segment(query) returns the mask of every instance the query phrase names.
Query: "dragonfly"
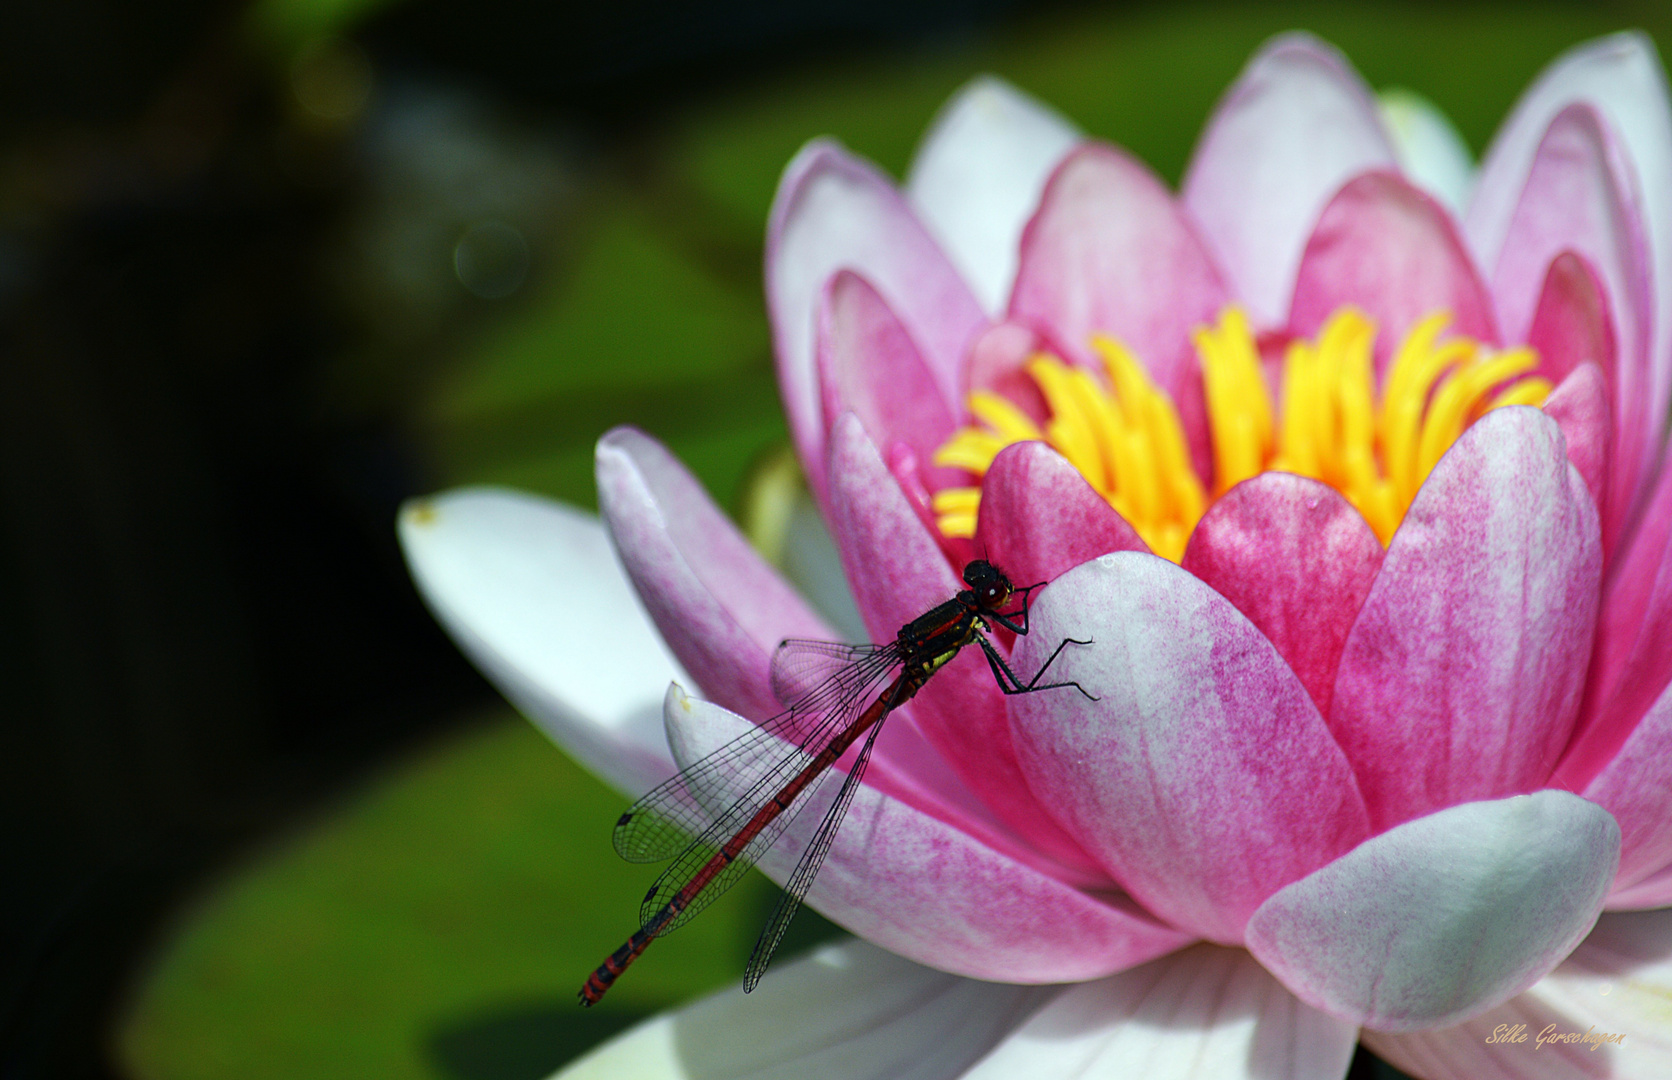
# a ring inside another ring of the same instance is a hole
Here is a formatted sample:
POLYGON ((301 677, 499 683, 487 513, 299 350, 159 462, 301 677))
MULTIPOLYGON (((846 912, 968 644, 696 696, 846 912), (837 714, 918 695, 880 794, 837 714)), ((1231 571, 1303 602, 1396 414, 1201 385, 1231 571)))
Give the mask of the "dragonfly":
POLYGON ((1092 645, 1092 641, 1064 638, 1030 680, 1023 682, 986 635, 996 626, 1026 636, 1032 593, 1045 583, 1018 588, 990 561, 969 561, 963 572, 964 591, 903 626, 892 643, 858 645, 787 638, 774 653, 769 675, 774 696, 787 708, 689 766, 638 800, 618 820, 612 833, 615 852, 630 863, 671 861, 641 902, 640 927, 589 976, 578 995, 582 1005, 593 1006, 651 943, 687 922, 741 878, 810 806, 822 806, 822 819, 794 869, 748 960, 743 982, 745 993, 756 987, 830 849, 858 789, 884 720, 971 642, 980 647, 1001 690, 1008 696, 1072 687, 1091 700, 1097 700, 1076 681, 1040 682, 1067 645, 1092 645), (838 786, 836 763, 862 739, 860 750, 838 786))

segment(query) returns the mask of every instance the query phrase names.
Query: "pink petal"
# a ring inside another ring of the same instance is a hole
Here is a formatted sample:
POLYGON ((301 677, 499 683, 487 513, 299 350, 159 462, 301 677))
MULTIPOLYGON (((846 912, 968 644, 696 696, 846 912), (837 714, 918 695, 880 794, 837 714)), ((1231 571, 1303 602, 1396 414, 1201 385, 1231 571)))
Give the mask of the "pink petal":
POLYGON ((1148 551, 1147 546, 1127 521, 1088 484, 1075 467, 1044 442, 1023 442, 1008 447, 996 457, 984 477, 976 541, 977 550, 1021 585, 1051 581, 1072 567, 1103 554, 1120 550, 1148 551))
POLYGON ((1343 1080, 1353 1054, 1357 1028, 1313 1009, 1295 999, 1243 951, 1199 945, 1105 979, 1068 988, 1002 1042, 961 1080, 1013 1080, 1020 1077, 1142 1077, 1146 1080, 1343 1080))
MULTIPOLYGON (((1189 936, 1162 924, 1124 900, 1108 904, 985 844, 975 837, 864 784, 859 789, 807 898, 811 906, 851 931, 902 956, 956 974, 1001 981, 1034 983, 1082 980, 1106 975, 1174 950, 1190 940, 1189 936)), ((746 731, 748 722, 712 704, 686 697, 673 687, 666 702, 671 743, 682 768, 746 731)), ((822 821, 823 813, 802 812, 759 865, 775 881, 785 882, 822 821)))
POLYGON ((1576 47, 1553 62, 1524 94, 1494 140, 1485 158, 1465 226, 1470 245, 1485 266, 1492 266, 1511 233, 1511 223, 1534 157, 1554 117, 1569 105, 1582 101, 1599 109, 1619 135, 1636 176, 1645 234, 1651 254, 1655 312, 1649 356, 1655 358, 1651 377, 1645 388, 1649 416, 1664 416, 1672 383, 1672 254, 1672 118, 1662 66, 1652 41, 1640 32, 1611 35, 1576 47))
POLYGON ((1615 537, 1657 449, 1664 407, 1651 413, 1649 345, 1652 309, 1649 257, 1631 183, 1630 166, 1603 118, 1590 105, 1578 104, 1566 108, 1553 119, 1536 154, 1492 274, 1492 286, 1507 341, 1527 337, 1552 259, 1569 249, 1583 257, 1600 279, 1618 349, 1612 402, 1616 419, 1607 536, 1615 537))
POLYGON ((1584 480, 1594 502, 1600 508, 1606 504, 1613 426, 1607 384, 1600 368, 1594 363, 1586 362, 1569 374, 1547 398, 1542 410, 1556 421, 1564 437, 1568 458, 1584 480))
POLYGON ((1223 598, 1175 564, 1148 554, 1126 551, 1103 556, 1063 574, 1037 598, 1031 634, 1015 651, 1020 670, 1035 672, 1065 637, 1094 642, 1067 646, 1049 670, 1053 680, 1075 680, 1099 700, 1090 701, 1070 688, 1014 698, 1012 730, 1024 771, 1034 791, 1134 897, 1167 920, 1213 941, 1238 943, 1248 915, 1273 892, 1342 854, 1369 834, 1369 822, 1346 758, 1334 743, 1311 700, 1270 642, 1223 598))
POLYGON ((1538 373, 1556 383, 1564 379, 1575 368, 1586 362, 1598 364, 1608 386, 1614 386, 1617 351, 1612 322, 1601 282, 1592 266, 1581 256, 1565 249, 1553 258, 1546 269, 1537 304, 1524 340, 1540 354, 1538 373))
POLYGON ((985 314, 956 270, 884 175, 829 140, 810 142, 787 166, 774 201, 767 237, 766 280, 781 390, 796 446, 815 484, 823 483, 812 463, 823 460, 823 435, 815 371, 816 309, 830 275, 845 267, 863 274, 896 313, 922 351, 944 402, 955 402, 961 362, 971 340, 986 324, 985 314))
POLYGON ((740 984, 658 1015, 594 1049, 550 1080, 694 1080, 724 1077, 815 1077, 819 1080, 875 1080, 898 1077, 922 1080, 957 1077, 1057 992, 1055 987, 1027 986, 965 979, 918 965, 861 940, 846 938, 801 957, 777 961, 753 993, 745 995, 740 984))
POLYGON ((1212 322, 1229 298, 1212 258, 1165 186, 1143 165, 1112 146, 1088 143, 1068 155, 1050 180, 1039 209, 1023 234, 1020 266, 1009 315, 1047 334, 1064 357, 1100 371, 1102 364, 1091 342, 1096 333, 1111 335, 1130 348, 1177 405, 1193 452, 1203 464, 1208 458, 1198 361, 1190 335, 1195 326, 1212 322))
POLYGON ((1272 642, 1305 687, 1322 714, 1328 714, 1340 655, 1349 631, 1384 559, 1381 543, 1359 513, 1333 488, 1311 479, 1285 473, 1264 473, 1232 488, 1209 508, 1190 539, 1181 565, 1224 596, 1272 642))
POLYGON ((660 723, 661 700, 669 680, 683 675, 638 601, 600 522, 590 514, 533 495, 489 488, 466 488, 407 503, 399 520, 399 538, 413 578, 438 621, 503 694, 571 755, 623 792, 637 795, 673 770, 660 723))
POLYGON ((1344 857, 1273 895, 1248 921, 1248 946, 1258 960, 1305 1002, 1340 1017, 1385 1031, 1409 1031, 1458 1023, 1527 989, 1571 952, 1595 923, 1618 861, 1619 829, 1604 810, 1567 792, 1542 791, 1532 795, 1458 805, 1400 825, 1369 840, 1344 857))
POLYGON ((923 140, 904 185, 907 200, 962 274, 987 312, 1002 312, 1015 278, 1018 244, 1023 227, 1035 209, 1051 171, 1081 137, 1074 125, 1046 106, 995 76, 982 74, 961 88, 945 105, 923 140))
POLYGON ((1335 49, 1309 35, 1290 33, 1271 39, 1250 62, 1217 107, 1197 146, 1183 183, 1182 200, 1202 226, 1209 246, 1238 297, 1249 306, 1253 318, 1267 326, 1280 325, 1288 307, 1304 244, 1325 204, 1348 179, 1367 170, 1394 167, 1395 156, 1379 118, 1377 104, 1355 72, 1335 49))
POLYGON ((1638 884, 1672 864, 1672 687, 1665 688, 1636 725, 1618 753, 1586 787, 1583 795, 1614 814, 1622 832, 1621 865, 1614 886, 1619 891, 1638 884))
MULTIPOLYGON (((875 641, 891 641, 906 623, 952 598, 964 587, 940 552, 937 542, 913 511, 855 418, 848 414, 833 424, 830 450, 832 525, 862 615, 875 641)), ((1005 700, 979 651, 972 647, 945 666, 909 705, 909 715, 930 744, 937 748, 969 788, 1008 825, 1066 867, 1083 873, 1096 866, 1037 803, 1022 777, 1011 745, 1005 700)))
POLYGON ((829 630, 772 568, 763 561, 681 464, 652 438, 631 428, 616 428, 598 443, 596 468, 601 512, 630 578, 667 644, 704 692, 733 710, 760 719, 776 714, 781 708, 771 693, 767 676, 771 652, 784 637, 829 638, 829 630))
POLYGON ((1606 910, 1619 912, 1648 910, 1672 907, 1672 865, 1652 874, 1635 885, 1616 889, 1609 895, 1606 910))
POLYGON ((1672 1075, 1672 1038, 1665 1020, 1666 1001, 1672 997, 1672 912, 1605 916, 1571 955, 1530 989, 1458 1026, 1399 1034, 1363 1031, 1362 1040, 1378 1055, 1405 1071, 1434 1080, 1653 1080, 1672 1075), (1606 1043, 1553 1041, 1550 1036, 1576 1034, 1625 1036, 1606 1043))
POLYGON ((1610 569, 1579 727, 1551 783, 1579 791, 1611 760, 1672 675, 1672 655, 1667 642, 1672 621, 1672 469, 1663 473, 1637 528, 1610 569))
MULTIPOLYGON (((853 411, 875 444, 891 447, 903 443, 925 464, 956 429, 952 413, 937 391, 934 378, 912 338, 891 309, 866 280, 850 271, 840 271, 830 279, 821 307, 818 359, 826 431, 842 413, 853 411)), ((956 482, 963 474, 942 469, 936 488, 956 482)))
POLYGON ((1297 275, 1289 328, 1295 335, 1314 336, 1340 307, 1352 304, 1370 316, 1378 327, 1375 349, 1378 379, 1385 377, 1387 365, 1407 331, 1430 313, 1443 308, 1455 315, 1450 331, 1489 342, 1499 341, 1489 296, 1444 209, 1430 197, 1393 173, 1365 173, 1346 184, 1328 203, 1307 243, 1297 275))
POLYGON ((1601 562, 1596 511, 1582 480, 1567 460, 1556 423, 1536 408, 1512 407, 1490 411, 1464 433, 1437 465, 1409 508, 1343 650, 1329 724, 1352 760, 1374 821, 1383 828, 1452 803, 1534 790, 1543 785, 1573 729, 1590 654, 1601 562))

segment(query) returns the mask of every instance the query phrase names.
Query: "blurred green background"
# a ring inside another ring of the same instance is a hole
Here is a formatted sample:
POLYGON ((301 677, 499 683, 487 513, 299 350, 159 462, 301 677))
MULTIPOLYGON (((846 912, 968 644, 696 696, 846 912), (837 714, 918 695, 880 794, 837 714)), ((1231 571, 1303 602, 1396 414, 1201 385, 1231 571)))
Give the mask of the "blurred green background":
MULTIPOLYGON (((1478 154, 1527 80, 1567 45, 1626 26, 1647 28, 1667 52, 1672 19, 1661 4, 1088 4, 934 0, 580 4, 421 0, 66 3, 9 6, 0 19, 0 751, 5 772, 0 1077, 361 1077, 532 1080, 637 1018, 736 979, 774 890, 757 877, 651 954, 597 1011, 574 1008, 574 987, 627 930, 647 875, 610 854, 606 829, 624 803, 511 714, 434 628, 406 581, 393 538, 394 509, 409 496, 461 483, 508 483, 592 507, 592 443, 612 424, 634 422, 666 440, 727 507, 751 468, 783 443, 760 280, 761 233, 779 170, 806 138, 831 133, 899 176, 939 103, 976 72, 997 72, 1177 180, 1208 111, 1254 48, 1274 31, 1307 27, 1340 46, 1375 87, 1409 87, 1442 106, 1478 154)), ((804 914, 800 943, 830 931, 804 914)))

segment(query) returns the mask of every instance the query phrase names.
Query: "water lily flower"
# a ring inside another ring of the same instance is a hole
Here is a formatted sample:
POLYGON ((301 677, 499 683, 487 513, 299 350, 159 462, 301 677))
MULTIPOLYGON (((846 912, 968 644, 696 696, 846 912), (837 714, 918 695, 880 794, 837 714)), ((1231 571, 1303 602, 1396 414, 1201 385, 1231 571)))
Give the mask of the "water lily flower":
MULTIPOLYGON (((1137 161, 995 79, 976 80, 946 105, 901 187, 831 141, 811 142, 787 167, 770 220, 766 272, 781 387, 796 450, 874 641, 956 592, 962 562, 981 553, 1022 583, 1040 582, 1029 636, 1000 643, 1027 674, 1066 636, 1095 641, 1062 654, 1059 672, 1092 690, 1003 697, 979 655, 961 655, 888 722, 869 772, 808 902, 860 938, 780 967, 748 1001, 732 991, 648 1023, 582 1060, 566 1075, 1075 1076, 1342 1078, 1357 1042, 1421 1078, 1672 1076, 1672 514, 1664 435, 1672 384, 1672 116, 1658 56, 1644 36, 1624 34, 1576 47, 1527 89, 1476 171, 1437 111, 1406 96, 1379 102, 1336 51, 1304 34, 1275 38, 1254 57, 1213 113, 1176 195, 1137 161)), ((507 694, 583 762, 633 795, 776 710, 767 668, 780 638, 833 636, 824 618, 762 560, 674 458, 646 434, 616 430, 597 449, 602 521, 524 495, 469 489, 414 504, 400 524, 415 577, 441 620, 507 694)), ((781 881, 811 826, 799 822, 762 865, 781 881)))

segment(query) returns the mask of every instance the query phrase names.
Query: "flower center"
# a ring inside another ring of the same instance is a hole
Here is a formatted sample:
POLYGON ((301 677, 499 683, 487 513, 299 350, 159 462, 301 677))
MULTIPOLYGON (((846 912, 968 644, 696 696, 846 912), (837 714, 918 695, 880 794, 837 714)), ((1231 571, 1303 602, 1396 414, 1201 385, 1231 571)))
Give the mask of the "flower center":
MULTIPOLYGON (((1315 340, 1290 342, 1283 360, 1281 410, 1275 411, 1254 336, 1244 313, 1233 305, 1222 312, 1216 326, 1197 328, 1193 338, 1201 363, 1213 457, 1213 498, 1262 471, 1285 471, 1329 483, 1359 510, 1385 546, 1434 465, 1468 425, 1491 408, 1515 404, 1542 405, 1552 387, 1546 379, 1526 374, 1538 367, 1537 354, 1527 346, 1498 351, 1465 336, 1441 337, 1452 316, 1441 310, 1420 321, 1401 342, 1376 400, 1372 359, 1376 326, 1351 306, 1335 311, 1315 340)), ((1211 501, 1190 460, 1177 409, 1126 347, 1100 335, 1092 343, 1104 362, 1104 380, 1044 352, 1031 358, 1025 368, 1041 392, 1049 415, 1042 426, 1010 400, 988 391, 974 391, 967 402, 975 423, 956 432, 935 454, 935 464, 969 470, 979 481, 1001 449, 1019 441, 1043 440, 1063 454, 1157 554, 1179 562, 1191 532, 1211 501)), ((973 537, 981 490, 975 486, 942 489, 932 498, 939 528, 949 537, 973 537)))

